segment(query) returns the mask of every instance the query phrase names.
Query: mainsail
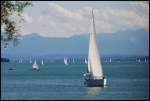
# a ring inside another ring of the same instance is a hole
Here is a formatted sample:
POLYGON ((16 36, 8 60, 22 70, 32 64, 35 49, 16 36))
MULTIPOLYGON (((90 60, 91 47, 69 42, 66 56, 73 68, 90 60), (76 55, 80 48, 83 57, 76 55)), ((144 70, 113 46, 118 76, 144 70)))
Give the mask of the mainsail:
POLYGON ((92 10, 92 27, 90 35, 89 43, 89 47, 88 60, 88 70, 92 75, 93 76, 101 76, 102 77, 103 76, 103 72, 100 58, 98 49, 96 41, 96 33, 94 20, 93 9, 92 10))

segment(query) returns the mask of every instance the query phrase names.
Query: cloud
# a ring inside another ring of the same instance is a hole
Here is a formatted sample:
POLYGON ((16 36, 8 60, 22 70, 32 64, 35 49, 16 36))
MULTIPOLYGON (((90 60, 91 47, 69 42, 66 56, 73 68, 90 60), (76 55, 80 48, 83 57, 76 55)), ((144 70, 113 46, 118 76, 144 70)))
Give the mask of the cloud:
POLYGON ((82 17, 79 13, 70 11, 66 9, 61 6, 56 4, 57 3, 49 3, 48 6, 49 6, 49 10, 52 10, 50 11, 56 15, 63 17, 65 17, 73 19, 80 19, 81 21, 82 17))
MULTIPOLYGON (((90 26, 91 20, 90 22, 91 16, 91 8, 90 6, 86 6, 79 8, 81 9, 71 10, 66 8, 55 3, 50 2, 47 4, 48 8, 47 11, 42 11, 47 13, 41 13, 41 15, 37 16, 29 16, 26 12, 24 15, 27 22, 22 25, 23 27, 23 32, 24 34, 36 32, 41 34, 41 36, 52 37, 69 37, 75 34, 81 34, 86 32, 90 32, 90 26)), ((125 30, 134 29, 134 30, 142 28, 149 28, 149 4, 146 2, 129 2, 128 7, 123 9, 118 9, 110 7, 104 8, 96 8, 94 11, 95 18, 96 28, 97 33, 106 32, 112 33, 115 32, 125 30)))

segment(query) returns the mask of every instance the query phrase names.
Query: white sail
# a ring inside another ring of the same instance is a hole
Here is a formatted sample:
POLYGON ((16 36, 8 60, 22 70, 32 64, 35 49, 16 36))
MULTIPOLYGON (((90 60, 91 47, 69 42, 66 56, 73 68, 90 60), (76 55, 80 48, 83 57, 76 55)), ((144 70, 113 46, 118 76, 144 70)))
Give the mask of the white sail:
POLYGON ((64 58, 64 64, 67 65, 68 65, 68 63, 67 58, 64 58))
POLYGON ((22 60, 19 60, 19 63, 22 63, 22 60))
POLYGON ((111 57, 109 61, 110 63, 111 61, 111 57))
POLYGON ((73 63, 75 63, 74 58, 73 59, 73 63))
POLYGON ((30 58, 30 63, 32 63, 32 60, 30 58))
POLYGON ((39 69, 39 67, 36 62, 36 61, 35 59, 33 66, 32 64, 33 69, 39 69))
POLYGON ((87 61, 85 57, 85 64, 87 64, 87 61))
POLYGON ((147 62, 146 58, 145 57, 145 62, 147 62))
POLYGON ((44 63, 42 58, 41 64, 43 65, 44 63))
POLYGON ((140 57, 138 61, 139 62, 141 62, 140 57))
POLYGON ((103 74, 101 62, 99 55, 99 52, 97 47, 96 38, 96 33, 94 21, 93 9, 92 12, 92 27, 90 35, 89 46, 88 62, 88 70, 92 75, 93 76, 101 76, 102 78, 103 74))

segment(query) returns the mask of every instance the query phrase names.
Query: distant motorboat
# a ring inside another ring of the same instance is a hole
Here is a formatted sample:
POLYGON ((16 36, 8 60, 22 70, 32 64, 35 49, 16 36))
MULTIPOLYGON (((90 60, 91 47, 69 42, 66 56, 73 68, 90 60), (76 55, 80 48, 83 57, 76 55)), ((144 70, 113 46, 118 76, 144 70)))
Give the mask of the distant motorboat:
POLYGON ((35 60, 33 65, 32 66, 33 70, 39 70, 39 67, 37 63, 36 64, 36 60, 35 60))

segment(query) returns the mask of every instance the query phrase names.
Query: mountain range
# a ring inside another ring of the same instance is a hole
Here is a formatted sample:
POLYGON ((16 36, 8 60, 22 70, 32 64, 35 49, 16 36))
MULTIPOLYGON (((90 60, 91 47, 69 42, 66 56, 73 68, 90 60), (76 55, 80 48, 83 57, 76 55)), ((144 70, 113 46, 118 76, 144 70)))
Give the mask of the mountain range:
MULTIPOLYGON (((71 37, 67 38, 61 38, 47 37, 43 37, 41 36, 37 33, 34 33, 23 36, 22 37, 20 43, 17 47, 14 47, 11 43, 5 51, 1 45, 2 55, 5 55, 9 57, 22 56, 39 56, 56 55, 67 54, 65 55, 74 54, 78 54, 87 55, 88 53, 88 51, 89 37, 87 33, 84 33, 80 35, 75 35, 71 37)), ((111 55, 136 55, 149 56, 149 30, 143 29, 139 29, 141 30, 134 30, 136 31, 131 30, 118 32, 112 33, 98 33, 96 37, 97 38, 97 42, 100 53, 102 56, 111 55)))

